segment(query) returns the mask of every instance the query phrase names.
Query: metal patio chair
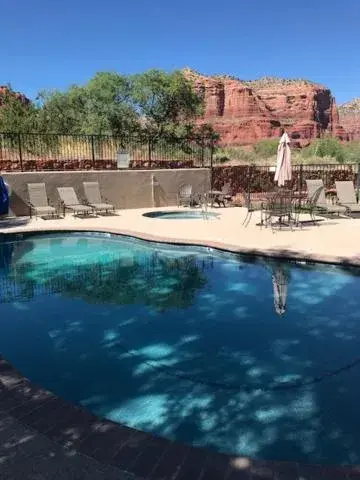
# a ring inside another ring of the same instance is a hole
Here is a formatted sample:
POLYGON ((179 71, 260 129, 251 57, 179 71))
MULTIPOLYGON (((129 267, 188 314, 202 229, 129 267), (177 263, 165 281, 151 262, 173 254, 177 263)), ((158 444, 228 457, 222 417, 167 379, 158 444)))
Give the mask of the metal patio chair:
POLYGON ((83 214, 83 216, 93 214, 94 210, 91 206, 80 203, 73 187, 59 187, 57 188, 63 208, 64 217, 66 212, 66 208, 72 211, 74 216, 83 214))
POLYGON ((102 212, 109 213, 109 211, 115 212, 115 207, 105 199, 106 201, 105 203, 100 191, 100 187, 98 182, 83 182, 83 186, 86 199, 89 205, 97 212, 102 212))
POLYGON ((338 215, 346 213, 347 209, 343 206, 335 204, 329 204, 326 202, 325 191, 324 185, 322 179, 308 179, 306 180, 309 202, 316 194, 316 202, 314 205, 314 210, 320 213, 336 214, 338 215))
POLYGON ((34 212, 36 218, 39 216, 49 216, 53 217, 58 215, 57 209, 51 205, 47 196, 46 188, 45 183, 31 183, 27 185, 29 199, 28 206, 29 204, 30 218, 34 212))
POLYGON ((199 204, 199 200, 195 194, 193 192, 193 188, 191 184, 184 184, 180 186, 177 196, 178 204, 179 208, 181 206, 187 206, 191 207, 199 204))
POLYGON ((360 206, 357 201, 356 196, 354 185, 352 181, 336 181, 335 183, 336 187, 337 195, 341 206, 346 208, 348 214, 360 213, 360 206))

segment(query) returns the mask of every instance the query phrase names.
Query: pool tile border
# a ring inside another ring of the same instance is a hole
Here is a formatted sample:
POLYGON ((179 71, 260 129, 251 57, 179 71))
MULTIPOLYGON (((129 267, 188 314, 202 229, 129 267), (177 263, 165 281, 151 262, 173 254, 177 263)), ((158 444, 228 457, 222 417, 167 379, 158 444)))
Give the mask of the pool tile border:
POLYGON ((33 384, 19 373, 4 357, 0 356, 0 416, 11 415, 25 426, 42 434, 59 444, 70 453, 81 453, 103 464, 114 466, 138 477, 150 480, 304 480, 343 480, 360 479, 360 466, 337 467, 317 465, 306 465, 289 462, 258 461, 245 457, 228 455, 167 440, 148 433, 139 431, 98 417, 83 407, 69 403, 52 393, 33 384))
POLYGON ((161 235, 154 235, 147 232, 141 232, 133 230, 105 227, 73 226, 61 227, 48 225, 40 228, 30 228, 27 226, 16 227, 9 231, 0 231, 0 237, 14 237, 24 234, 30 236, 40 234, 63 233, 82 233, 111 234, 121 236, 130 237, 155 243, 183 246, 205 247, 236 254, 242 254, 251 257, 268 257, 278 259, 283 259, 313 263, 336 264, 351 267, 360 267, 360 257, 346 257, 314 253, 303 251, 289 249, 254 249, 242 246, 229 244, 212 240, 198 239, 174 238, 161 235))

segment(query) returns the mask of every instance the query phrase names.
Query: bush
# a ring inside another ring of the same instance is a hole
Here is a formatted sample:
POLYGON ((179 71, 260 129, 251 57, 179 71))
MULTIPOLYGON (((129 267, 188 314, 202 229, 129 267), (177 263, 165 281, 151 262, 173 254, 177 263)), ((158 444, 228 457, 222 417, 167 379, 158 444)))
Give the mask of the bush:
POLYGON ((253 145, 254 152, 259 156, 264 158, 268 158, 277 154, 277 151, 279 143, 279 139, 265 139, 259 141, 253 145))
POLYGON ((253 151, 244 148, 239 146, 230 146, 226 147, 221 147, 217 148, 217 151, 215 155, 215 161, 220 163, 229 162, 243 163, 247 164, 252 163, 256 161, 256 156, 253 151))
POLYGON ((360 161, 360 141, 354 141, 344 144, 343 143, 343 148, 345 156, 345 161, 351 163, 359 163, 360 161))
POLYGON ((225 155, 217 154, 214 157, 214 163, 218 163, 221 164, 226 163, 230 161, 230 158, 225 155))
POLYGON ((338 139, 331 137, 327 137, 320 139, 318 139, 311 143, 308 147, 303 150, 303 154, 304 158, 313 156, 314 157, 331 157, 335 159, 339 163, 344 163, 346 160, 346 154, 345 149, 338 139))

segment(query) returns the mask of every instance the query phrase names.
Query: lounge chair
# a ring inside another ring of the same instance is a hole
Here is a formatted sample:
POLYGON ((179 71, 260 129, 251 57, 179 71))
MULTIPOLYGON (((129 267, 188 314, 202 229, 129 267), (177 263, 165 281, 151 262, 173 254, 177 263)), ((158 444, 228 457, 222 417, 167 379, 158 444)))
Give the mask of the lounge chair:
POLYGON ((329 204, 326 202, 325 191, 322 179, 307 179, 306 181, 308 193, 308 198, 309 202, 313 204, 314 211, 318 211, 321 213, 338 214, 338 215, 346 213, 346 209, 344 206, 335 204, 329 204))
POLYGON ((185 184, 180 186, 177 197, 178 199, 178 206, 180 207, 181 205, 190 207, 195 205, 198 203, 195 198, 193 191, 192 185, 188 184, 185 184))
POLYGON ((82 214, 83 216, 93 213, 93 209, 91 206, 82 204, 79 201, 75 192, 74 188, 70 187, 59 187, 57 188, 62 204, 65 217, 66 209, 72 210, 74 215, 74 216, 82 214))
POLYGON ((353 182, 351 181, 337 181, 335 182, 337 194, 339 200, 339 204, 346 208, 349 214, 356 213, 360 213, 360 206, 357 202, 356 195, 353 182))
POLYGON ((56 208, 50 205, 48 199, 46 190, 45 183, 33 183, 27 184, 29 199, 29 203, 30 217, 32 217, 32 213, 35 212, 35 217, 40 216, 51 216, 53 217, 58 215, 56 208))
POLYGON ((95 212, 103 212, 107 213, 110 211, 115 211, 114 205, 107 203, 103 201, 98 182, 83 182, 83 185, 86 199, 89 205, 94 208, 95 212))

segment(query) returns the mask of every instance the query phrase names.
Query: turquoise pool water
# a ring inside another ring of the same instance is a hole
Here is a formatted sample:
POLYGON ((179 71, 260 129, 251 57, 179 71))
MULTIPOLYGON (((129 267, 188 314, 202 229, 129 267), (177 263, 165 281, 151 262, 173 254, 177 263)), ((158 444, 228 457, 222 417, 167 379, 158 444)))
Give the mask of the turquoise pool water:
POLYGON ((143 214, 143 216, 151 218, 163 219, 167 219, 172 220, 177 219, 181 220, 188 219, 201 219, 205 220, 218 218, 220 216, 215 212, 205 212, 197 210, 188 210, 186 211, 181 210, 177 211, 153 211, 143 214))
POLYGON ((169 438, 222 451, 268 459, 331 463, 360 463, 360 421, 358 407, 360 400, 360 320, 359 271, 330 266, 312 265, 249 258, 196 247, 178 247, 149 243, 125 237, 82 233, 76 234, 52 234, 0 240, 0 352, 31 380, 74 402, 80 403, 100 415, 125 424, 169 438))

